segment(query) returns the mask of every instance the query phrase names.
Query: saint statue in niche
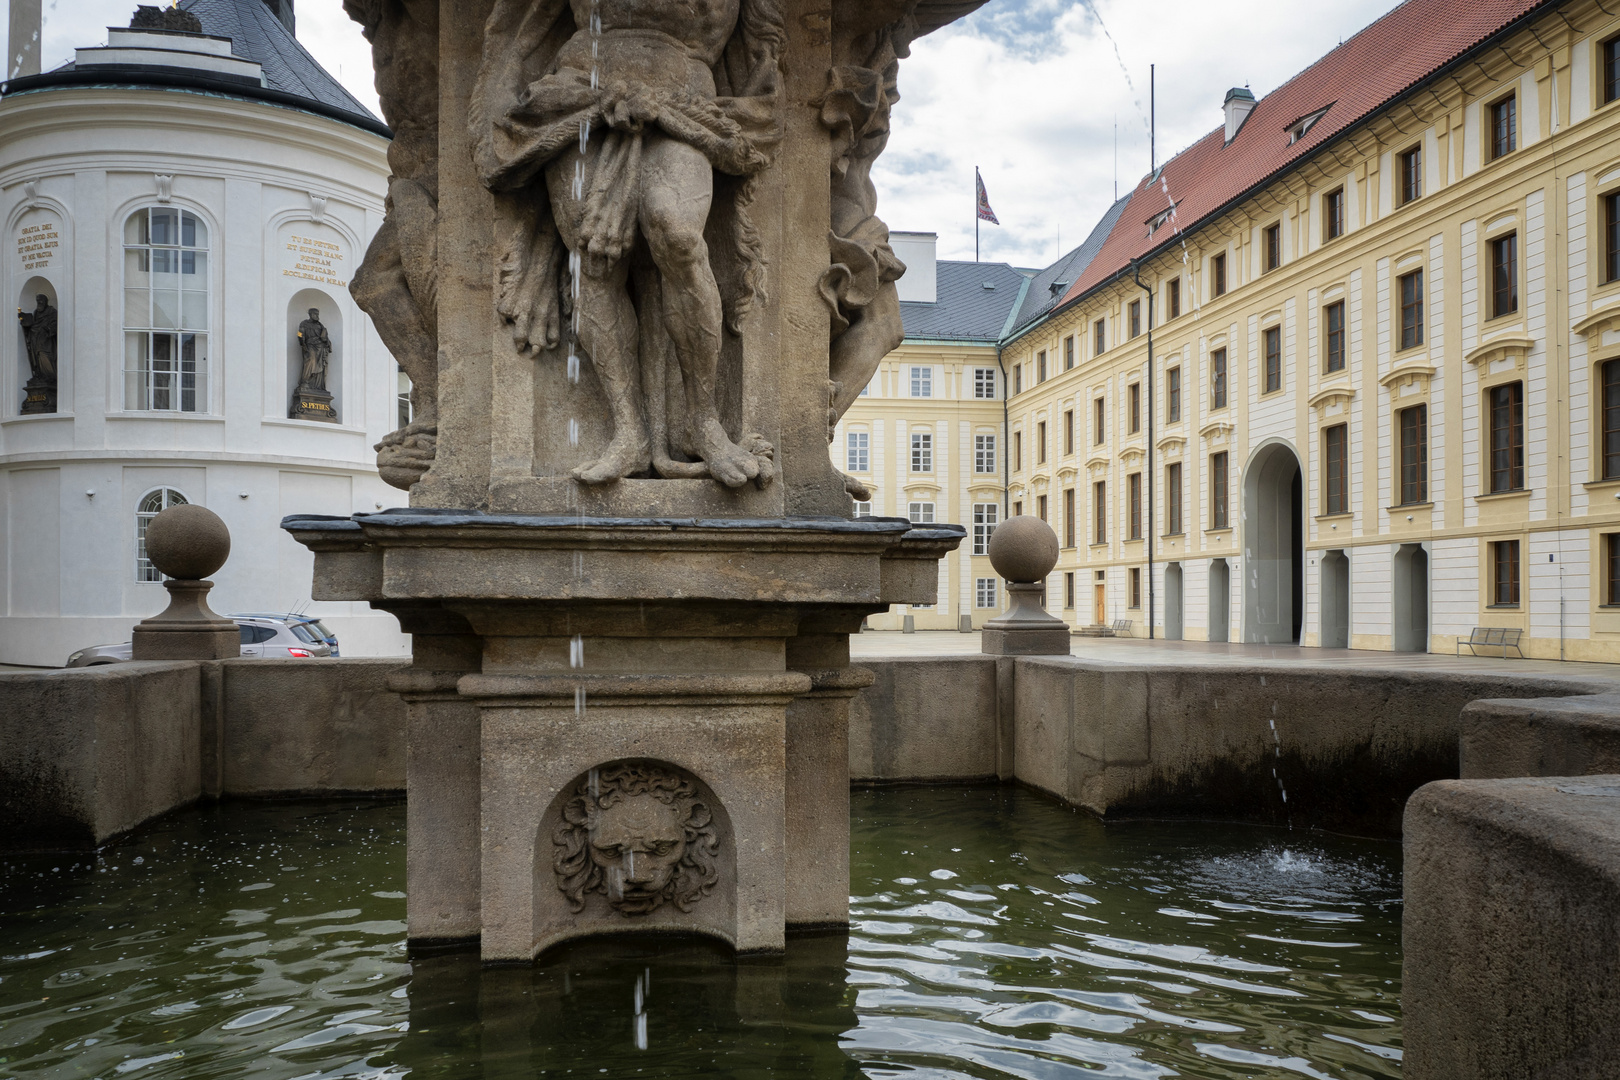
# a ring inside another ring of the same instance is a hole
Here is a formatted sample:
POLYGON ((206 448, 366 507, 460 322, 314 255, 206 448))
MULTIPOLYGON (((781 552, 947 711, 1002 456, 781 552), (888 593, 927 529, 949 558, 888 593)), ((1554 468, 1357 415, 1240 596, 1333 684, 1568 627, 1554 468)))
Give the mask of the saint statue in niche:
POLYGON ((332 346, 328 332, 319 319, 319 309, 310 308, 306 319, 301 322, 297 332, 302 358, 302 366, 298 386, 300 390, 326 390, 326 377, 332 346))
POLYGON ((563 808, 563 822, 554 831, 555 852, 553 866, 559 888, 576 914, 584 909, 588 893, 604 894, 611 906, 625 916, 649 914, 668 901, 685 913, 718 883, 718 838, 711 811, 700 798, 694 782, 676 770, 653 763, 620 763, 590 770, 563 808))
POLYGON ((31 312, 17 311, 30 367, 30 376, 25 389, 25 398, 21 412, 27 414, 55 412, 58 375, 57 360, 58 326, 58 310, 52 307, 46 294, 36 294, 36 308, 31 312))
POLYGON ((746 211, 781 133, 778 62, 785 38, 779 0, 498 0, 485 28, 484 54, 470 109, 477 170, 501 206, 498 311, 512 326, 518 350, 533 355, 568 341, 589 356, 606 397, 614 434, 603 456, 572 471, 579 482, 600 485, 630 476, 712 477, 733 488, 774 478, 774 449, 756 434, 732 441, 720 421, 715 388, 723 331, 734 333, 763 286, 760 238, 746 211), (730 195, 726 250, 712 253, 705 234, 717 192, 730 195), (710 254, 724 257, 734 287, 723 291, 710 254))

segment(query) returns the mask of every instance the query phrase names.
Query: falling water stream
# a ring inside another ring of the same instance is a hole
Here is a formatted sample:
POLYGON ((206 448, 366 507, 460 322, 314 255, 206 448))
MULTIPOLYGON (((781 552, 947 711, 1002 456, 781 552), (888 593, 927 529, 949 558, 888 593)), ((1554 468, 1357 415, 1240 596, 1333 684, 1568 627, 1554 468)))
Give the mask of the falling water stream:
POLYGON ((0 856, 0 1078, 59 1077, 229 1079, 581 1077, 1199 1077, 1398 1077, 1400 1066, 1399 845, 1255 827, 1160 822, 1105 825, 1023 789, 977 787, 854 792, 850 932, 791 937, 784 958, 734 960, 723 946, 691 937, 587 940, 554 950, 532 966, 483 969, 470 952, 408 957, 404 937, 404 806, 399 802, 228 804, 176 813, 91 856, 0 856))

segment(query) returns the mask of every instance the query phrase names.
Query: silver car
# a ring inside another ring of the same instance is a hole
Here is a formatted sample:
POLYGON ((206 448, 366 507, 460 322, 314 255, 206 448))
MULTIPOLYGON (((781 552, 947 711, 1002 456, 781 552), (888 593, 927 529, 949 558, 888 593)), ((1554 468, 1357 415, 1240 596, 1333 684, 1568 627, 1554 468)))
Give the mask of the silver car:
MULTIPOLYGON (((237 616, 232 619, 238 625, 241 635, 241 657, 294 658, 327 657, 336 654, 335 646, 327 643, 324 635, 316 631, 312 620, 272 616, 237 616)), ((69 657, 66 667, 87 667, 128 661, 132 659, 132 642, 119 644, 100 645, 77 651, 69 657)))

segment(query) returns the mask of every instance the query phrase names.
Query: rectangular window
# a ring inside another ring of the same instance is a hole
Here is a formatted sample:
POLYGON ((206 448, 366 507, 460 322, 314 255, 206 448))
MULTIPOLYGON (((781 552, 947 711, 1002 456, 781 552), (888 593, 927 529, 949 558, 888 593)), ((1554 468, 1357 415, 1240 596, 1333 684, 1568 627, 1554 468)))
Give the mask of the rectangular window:
POLYGON ((1620 534, 1608 534, 1604 536, 1606 561, 1606 584, 1604 604, 1610 606, 1620 606, 1620 534))
POLYGON ((1071 335, 1064 338, 1064 352, 1065 356, 1064 365, 1064 371, 1074 369, 1076 358, 1075 337, 1071 335))
POLYGON ((873 516, 872 505, 872 501, 856 501, 854 504, 854 517, 858 519, 861 518, 869 518, 873 516))
POLYGON ((977 578, 975 586, 975 603, 977 608, 986 609, 995 609, 998 605, 997 599, 998 585, 998 579, 991 577, 986 578, 977 578))
POLYGON ((1141 609, 1141 568, 1131 567, 1128 575, 1129 589, 1129 600, 1128 607, 1132 609, 1141 609))
POLYGON ((1211 263, 1212 296, 1219 297, 1227 291, 1227 258, 1224 252, 1213 256, 1211 263))
POLYGON ((993 474, 997 471, 996 434, 979 434, 974 436, 974 473, 979 474, 993 474))
POLYGON ((1036 366, 1036 378, 1037 384, 1044 382, 1047 377, 1047 354, 1045 350, 1040 350, 1037 355, 1036 366))
POLYGON ((1106 328, 1104 319, 1097 319, 1094 324, 1094 355, 1100 355, 1106 350, 1106 328))
POLYGON ((1324 344, 1324 372, 1331 373, 1344 370, 1346 365, 1345 342, 1345 305, 1343 300, 1329 305, 1324 310, 1325 339, 1324 344))
POLYGON ((1602 435, 1603 479, 1620 479, 1620 359, 1606 361, 1602 366, 1601 373, 1603 389, 1602 435))
POLYGON ((1620 279, 1620 191, 1604 196, 1604 282, 1609 283, 1620 279))
POLYGON ((1602 43, 1602 70, 1601 74, 1602 88, 1602 99, 1605 104, 1620 99, 1620 37, 1614 37, 1602 43))
POLYGON ((1220 452, 1210 457, 1211 528, 1222 529, 1229 527, 1228 504, 1228 452, 1220 452))
POLYGON ((1492 388, 1488 393, 1490 417, 1490 489, 1492 493, 1523 490, 1524 484, 1523 383, 1516 382, 1492 388))
POLYGON ((1422 170, 1423 166, 1421 145, 1414 147, 1398 156, 1399 203, 1403 205, 1421 197, 1423 183, 1422 170))
POLYGON ((1264 269, 1268 272, 1276 269, 1281 265, 1282 251, 1281 224, 1277 223, 1267 227, 1264 231, 1264 253, 1265 265, 1264 269))
POLYGON ((1176 462, 1168 465, 1166 471, 1167 535, 1178 535, 1183 532, 1182 511, 1182 463, 1176 462))
POLYGON ((1323 433, 1324 475, 1324 488, 1323 493, 1324 513, 1328 515, 1344 514, 1349 512, 1348 427, 1345 423, 1325 428, 1323 433))
POLYGON ((1398 415, 1400 432, 1400 505, 1420 504, 1427 501, 1427 454, 1426 405, 1418 405, 1400 411, 1398 415))
POLYGON ((1181 310, 1181 282, 1179 278, 1172 278, 1166 285, 1166 319, 1172 319, 1179 317, 1181 310))
POLYGON ((1280 327, 1271 327, 1264 330, 1264 393, 1270 393, 1282 389, 1282 368, 1281 335, 1280 327))
POLYGON ((1128 393, 1128 431, 1133 434, 1139 432, 1141 428, 1141 383, 1134 383, 1129 386, 1128 393))
POLYGON ((1502 157, 1516 149, 1516 96, 1510 95, 1492 104, 1489 108, 1491 131, 1491 159, 1494 160, 1502 157))
POLYGON ((1520 602, 1519 540, 1491 542, 1492 580, 1492 607, 1518 607, 1520 602))
POLYGON ((1098 481, 1093 484, 1094 543, 1099 544, 1106 543, 1107 531, 1106 481, 1098 481))
POLYGON ((1023 503, 1020 499, 1019 501, 1014 501, 1012 505, 1012 516, 1015 517, 1023 516, 1023 503))
POLYGON ((1226 407, 1227 401, 1227 354, 1225 348, 1220 348, 1211 353, 1211 409, 1218 409, 1226 407))
POLYGON ((1403 350, 1423 345, 1424 329, 1423 271, 1419 269, 1399 277, 1401 323, 1399 348, 1403 350))
POLYGON ((1094 444, 1102 444, 1106 437, 1106 412, 1105 399, 1098 398, 1094 400, 1094 444))
POLYGON ((1037 517, 1045 523, 1048 519, 1048 498, 1045 494, 1037 496, 1036 503, 1037 517))
POLYGON ((1322 200, 1323 218, 1323 242, 1334 240, 1345 233, 1345 209, 1344 190, 1342 187, 1324 195, 1322 200))
POLYGON ((990 400, 996 398, 996 370, 992 368, 974 368, 974 398, 984 400, 990 400))
POLYGON ((1044 464, 1047 457, 1047 426, 1044 421, 1038 423, 1036 427, 1037 436, 1036 447, 1036 464, 1044 464))
POLYGON ((1127 479, 1128 489, 1129 539, 1139 541, 1142 537, 1142 473, 1130 473, 1127 479))
POLYGON ((933 368, 929 366, 911 366, 910 371, 910 396, 914 398, 932 398, 932 380, 933 368))
POLYGON ((1012 436, 1013 440, 1013 461, 1012 466, 1014 471, 1022 471, 1022 432, 1014 432, 1012 436))
POLYGON ((973 508, 973 522, 972 555, 983 556, 988 554, 988 544, 991 536, 999 521, 1000 506, 996 503, 974 503, 973 508))
POLYGON ((1076 605, 1075 573, 1067 571, 1064 575, 1064 609, 1073 610, 1076 605))
POLYGON ((1076 547, 1076 502, 1074 489, 1064 489, 1063 496, 1063 504, 1064 546, 1071 548, 1076 547))
POLYGON ((910 502, 908 506, 908 516, 910 521, 915 524, 932 524, 935 520, 934 516, 935 506, 934 502, 910 502))
POLYGON ((1181 374, 1179 366, 1169 368, 1167 375, 1167 414, 1168 422, 1173 423, 1178 422, 1181 418, 1181 374))
POLYGON ((933 471, 932 440, 932 435, 927 433, 912 433, 911 438, 911 471, 915 473, 929 473, 933 471))
POLYGON ((1013 368, 1013 395, 1023 392, 1023 369, 1022 365, 1015 365, 1013 368))
POLYGON ((1511 233, 1491 241, 1492 265, 1492 318, 1517 312, 1519 307, 1517 284, 1517 235, 1511 233))
POLYGON ((847 455, 846 472, 864 472, 869 471, 869 434, 865 432, 850 432, 846 433, 847 455))
POLYGON ((1065 410, 1064 415, 1063 426, 1064 436, 1064 455, 1071 455, 1075 453, 1075 433, 1074 414, 1073 410, 1065 410))
POLYGON ((1129 316, 1129 335, 1132 339, 1141 334, 1141 302, 1133 299, 1128 306, 1129 316))

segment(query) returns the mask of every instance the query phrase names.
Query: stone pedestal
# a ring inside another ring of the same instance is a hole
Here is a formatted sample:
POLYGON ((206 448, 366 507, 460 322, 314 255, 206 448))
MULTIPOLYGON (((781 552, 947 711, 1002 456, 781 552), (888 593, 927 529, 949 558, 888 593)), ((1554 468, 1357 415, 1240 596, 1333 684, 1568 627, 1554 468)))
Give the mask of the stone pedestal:
POLYGON ((25 396, 19 412, 23 415, 50 414, 57 412, 57 385, 37 378, 30 378, 25 387, 25 396))
POLYGON ((367 601, 397 613, 413 638, 413 667, 395 681, 409 703, 408 922, 413 943, 478 940, 485 961, 523 961, 559 941, 600 932, 695 931, 724 940, 741 952, 780 951, 787 928, 848 922, 848 701, 872 677, 848 664, 848 637, 867 615, 894 603, 933 603, 938 559, 961 541, 959 526, 918 529, 898 519, 589 519, 401 510, 349 519, 289 518, 283 525, 316 553, 316 598, 367 601))
POLYGON ((982 629, 981 652, 994 655, 1068 655, 1071 650, 1071 634, 1067 624, 1045 612, 1041 604, 1042 584, 1009 582, 1007 588, 1013 605, 1007 613, 986 623, 982 629))
POLYGON ((339 418, 332 404, 334 397, 330 392, 306 387, 299 387, 293 395, 288 415, 290 419, 312 420, 336 423, 339 418))
POLYGON ((206 595, 213 587, 212 581, 171 579, 163 583, 171 598, 169 607, 159 615, 137 624, 133 631, 132 658, 136 660, 201 660, 224 659, 241 655, 241 632, 234 621, 218 617, 206 604, 206 595))

